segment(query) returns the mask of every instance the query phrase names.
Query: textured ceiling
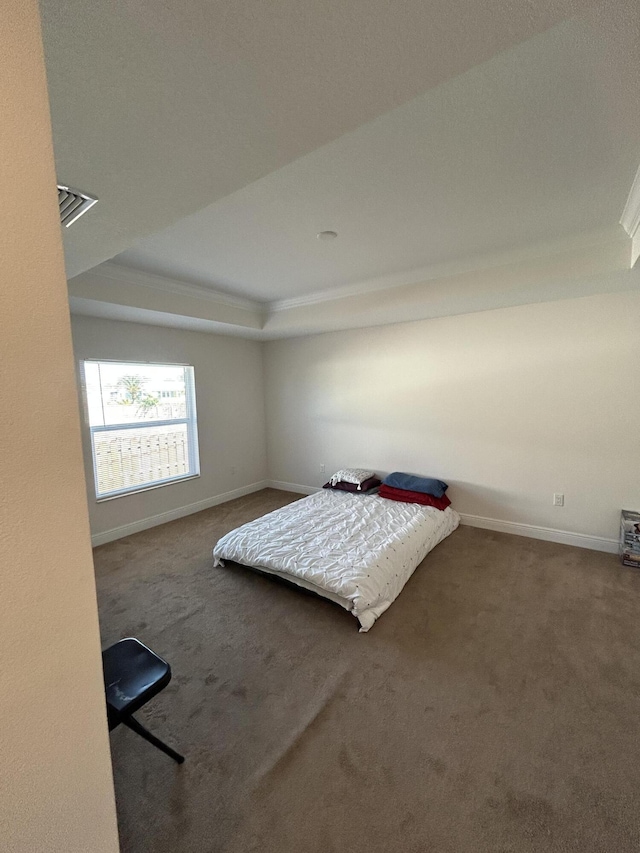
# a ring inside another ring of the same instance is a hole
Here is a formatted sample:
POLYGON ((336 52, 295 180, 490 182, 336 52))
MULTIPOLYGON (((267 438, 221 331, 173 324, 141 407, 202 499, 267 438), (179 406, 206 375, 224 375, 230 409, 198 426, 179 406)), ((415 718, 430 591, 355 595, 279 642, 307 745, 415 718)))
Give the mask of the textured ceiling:
MULTIPOLYGON (((43 0, 41 5, 58 179, 97 195, 101 203, 64 235, 69 278, 131 247, 137 241, 168 226, 350 131, 592 5, 584 0, 441 0, 390 3, 385 0, 313 0, 255 0, 248 2, 193 0, 118 0, 89 3, 84 0, 43 0)), ((229 267, 221 276, 249 291, 244 271, 229 267)), ((322 281, 335 282, 343 273, 325 268, 322 281)), ((401 217, 411 215, 419 199, 414 197, 401 217)), ((608 2, 607 11, 614 18, 618 3, 608 2)), ((206 270, 211 280, 217 280, 216 270, 206 270)), ((349 274, 361 275, 361 262, 349 274)), ((445 143, 440 131, 435 141, 445 143)))
POLYGON ((398 284, 424 280, 435 266, 617 225, 640 155, 640 60, 636 7, 609 4, 605 18, 599 8, 560 24, 458 76, 146 239, 116 258, 116 263, 268 302, 359 283, 398 284), (318 241, 315 234, 326 228, 339 232, 337 241, 318 241))

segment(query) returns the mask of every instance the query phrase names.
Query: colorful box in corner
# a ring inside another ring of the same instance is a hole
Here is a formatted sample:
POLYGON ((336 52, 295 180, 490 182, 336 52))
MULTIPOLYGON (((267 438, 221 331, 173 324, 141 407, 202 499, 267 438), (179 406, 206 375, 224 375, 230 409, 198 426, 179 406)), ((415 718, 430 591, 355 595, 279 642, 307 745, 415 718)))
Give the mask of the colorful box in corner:
POLYGON ((623 509, 621 513, 620 540, 619 552, 622 564, 640 569, 640 513, 623 509))

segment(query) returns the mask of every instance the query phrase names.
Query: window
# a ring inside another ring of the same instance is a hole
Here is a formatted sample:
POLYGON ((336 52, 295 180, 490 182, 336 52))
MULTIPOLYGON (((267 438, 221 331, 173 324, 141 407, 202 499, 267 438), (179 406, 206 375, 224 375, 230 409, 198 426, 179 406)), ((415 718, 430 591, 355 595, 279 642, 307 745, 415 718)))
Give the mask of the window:
POLYGON ((199 475, 199 463, 195 398, 194 371, 193 366, 99 361, 87 360, 82 363, 92 450, 96 495, 97 499, 110 498, 147 488, 163 485, 199 475))

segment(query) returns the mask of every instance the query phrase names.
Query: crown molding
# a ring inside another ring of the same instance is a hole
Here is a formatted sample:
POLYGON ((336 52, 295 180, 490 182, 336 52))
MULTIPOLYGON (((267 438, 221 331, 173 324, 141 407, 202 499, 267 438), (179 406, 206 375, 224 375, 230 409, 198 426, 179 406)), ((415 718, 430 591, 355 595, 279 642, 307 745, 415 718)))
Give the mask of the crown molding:
POLYGON ((630 190, 629 194, 620 222, 623 227, 632 240, 632 249, 631 266, 633 267, 640 256, 640 167, 639 167, 630 190))
POLYGON ((238 337, 253 340, 261 340, 266 338, 261 328, 253 328, 247 325, 185 315, 176 314, 144 308, 70 295, 69 302, 71 314, 86 317, 136 323, 153 326, 199 332, 212 333, 225 336, 238 337))
POLYGON ((640 269, 632 271, 633 244, 640 244, 640 229, 634 242, 620 223, 603 230, 584 233, 550 243, 534 244, 504 253, 469 257, 459 262, 410 271, 323 292, 267 303, 237 297, 207 288, 108 262, 71 279, 69 289, 73 313, 135 322, 267 340, 487 310, 634 288, 640 269), (352 296, 349 303, 340 301, 352 296))
POLYGON ((631 238, 634 238, 640 230, 640 167, 639 167, 630 190, 626 204, 620 220, 620 223, 631 238))
MULTIPOLYGON (((562 240, 542 243, 503 252, 469 257, 461 261, 429 266, 285 299, 263 302, 233 295, 202 286, 189 283, 107 261, 75 278, 81 280, 84 275, 95 275, 120 282, 162 291, 176 295, 184 295, 218 304, 256 312, 265 315, 287 311, 291 309, 323 303, 450 277, 466 273, 533 261, 574 252, 580 254, 585 248, 617 242, 626 238, 617 225, 616 227, 570 237, 562 240)), ((640 173, 639 169, 621 221, 622 226, 629 236, 633 237, 629 223, 634 223, 640 237, 640 173)))
POLYGON ((461 261, 428 266, 401 273, 369 280, 299 296, 270 302, 265 306, 270 314, 326 302, 452 277, 458 275, 508 266, 514 264, 522 264, 574 253, 578 256, 588 247, 618 243, 627 239, 619 227, 613 227, 576 235, 560 240, 536 244, 503 252, 469 257, 461 261))
POLYGON ((116 281, 163 291, 175 295, 183 295, 241 309, 263 313, 266 307, 264 303, 215 290, 210 288, 181 281, 107 261, 77 276, 75 280, 80 280, 87 275, 95 275, 116 281))

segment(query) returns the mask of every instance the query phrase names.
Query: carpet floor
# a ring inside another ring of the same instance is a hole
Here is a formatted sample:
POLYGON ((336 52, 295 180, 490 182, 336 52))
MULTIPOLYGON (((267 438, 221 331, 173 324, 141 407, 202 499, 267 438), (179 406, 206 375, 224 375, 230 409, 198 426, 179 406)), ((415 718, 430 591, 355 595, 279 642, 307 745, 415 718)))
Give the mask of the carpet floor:
POLYGON ((356 619, 337 606, 234 566, 212 569, 211 548, 228 530, 297 498, 289 493, 266 490, 95 549, 95 560, 103 645, 133 634, 169 660, 173 670, 173 682, 137 715, 149 728, 187 756, 181 767, 124 727, 114 730, 111 740, 122 850, 126 853, 348 853, 507 853, 511 851, 623 852, 640 850, 640 691, 639 574, 620 566, 615 556, 463 526, 426 557, 397 600, 367 635, 358 633, 356 619))

